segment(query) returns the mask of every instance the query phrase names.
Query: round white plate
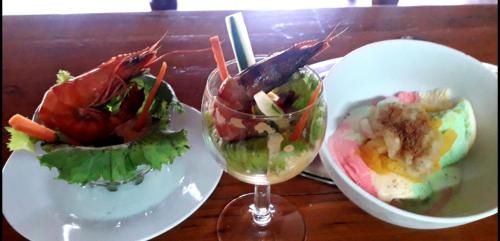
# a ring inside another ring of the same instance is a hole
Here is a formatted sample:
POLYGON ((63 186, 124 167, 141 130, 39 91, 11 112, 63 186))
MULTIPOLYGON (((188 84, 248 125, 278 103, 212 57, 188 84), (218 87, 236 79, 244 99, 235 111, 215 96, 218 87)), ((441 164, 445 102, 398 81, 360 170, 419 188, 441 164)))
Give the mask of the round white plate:
POLYGON ((187 129, 191 149, 181 157, 176 159, 172 165, 164 165, 161 171, 154 171, 146 175, 143 183, 139 185, 129 184, 123 185, 115 192, 109 192, 104 187, 85 188, 75 185, 68 185, 64 181, 55 179, 57 171, 41 166, 35 155, 24 151, 15 151, 9 158, 2 171, 2 210, 6 219, 15 230, 30 240, 143 240, 150 239, 161 234, 174 227, 187 218, 205 202, 217 185, 223 172, 215 163, 202 141, 201 113, 193 108, 185 105, 185 113, 173 115, 172 130, 187 129))

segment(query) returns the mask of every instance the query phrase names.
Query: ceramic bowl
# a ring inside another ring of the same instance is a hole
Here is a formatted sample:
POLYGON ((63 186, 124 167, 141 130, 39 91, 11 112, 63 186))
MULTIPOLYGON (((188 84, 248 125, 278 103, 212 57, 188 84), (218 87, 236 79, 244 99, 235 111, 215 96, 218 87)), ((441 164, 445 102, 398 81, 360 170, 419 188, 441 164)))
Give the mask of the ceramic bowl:
POLYGON ((419 229, 435 229, 451 227, 466 224, 497 213, 498 197, 498 147, 498 112, 498 76, 486 68, 477 60, 461 52, 445 46, 429 42, 413 40, 387 40, 366 45, 350 53, 331 69, 325 80, 325 91, 328 104, 328 124, 325 140, 320 152, 321 159, 330 176, 339 188, 351 201, 370 214, 381 220, 400 226, 419 229), (401 91, 425 91, 437 88, 450 88, 453 97, 468 99, 473 106, 477 123, 477 136, 473 147, 462 161, 463 175, 461 184, 448 203, 434 216, 422 215, 403 210, 384 202, 369 194, 352 181, 333 157, 328 148, 328 142, 338 124, 349 111, 353 104, 380 96, 389 96, 401 91))

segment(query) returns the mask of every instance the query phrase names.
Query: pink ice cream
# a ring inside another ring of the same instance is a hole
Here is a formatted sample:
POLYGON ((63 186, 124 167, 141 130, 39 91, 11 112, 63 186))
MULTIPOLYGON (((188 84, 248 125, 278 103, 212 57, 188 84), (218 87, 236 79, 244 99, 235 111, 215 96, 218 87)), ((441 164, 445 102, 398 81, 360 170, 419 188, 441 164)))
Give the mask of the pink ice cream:
MULTIPOLYGON (((347 138, 345 138, 354 132, 352 125, 349 121, 345 120, 339 125, 334 134, 329 138, 328 145, 329 149, 335 160, 337 160, 340 165, 349 177, 357 184, 366 191, 376 197, 379 197, 378 192, 373 182, 373 177, 374 173, 363 160, 359 154, 359 150, 361 143, 358 141, 347 138)), ((400 92, 395 97, 400 101, 404 103, 416 103, 419 99, 419 95, 415 92, 400 92)), ((374 107, 379 101, 375 101, 371 103, 374 107)))
POLYGON ((348 123, 342 122, 335 132, 333 136, 330 137, 328 144, 329 149, 333 156, 338 162, 350 178, 362 188, 374 196, 378 196, 377 191, 373 185, 371 176, 372 172, 359 155, 358 151, 360 145, 355 141, 344 138, 348 132, 352 130, 351 126, 348 123))

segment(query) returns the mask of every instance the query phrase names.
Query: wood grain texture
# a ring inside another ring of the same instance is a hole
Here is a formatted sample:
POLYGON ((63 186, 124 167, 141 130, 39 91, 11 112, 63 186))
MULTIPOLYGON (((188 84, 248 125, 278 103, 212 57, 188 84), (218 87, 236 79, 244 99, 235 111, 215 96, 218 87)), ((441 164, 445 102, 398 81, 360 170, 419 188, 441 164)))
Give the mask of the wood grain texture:
MULTIPOLYGON (((168 34, 163 42, 161 52, 209 48, 208 37, 218 34, 223 41, 223 49, 227 60, 233 58, 223 18, 232 12, 217 12, 171 12, 61 15, 19 16, 3 16, 2 67, 2 126, 6 126, 8 118, 16 113, 30 116, 38 105, 46 89, 54 83, 56 70, 65 69, 77 74, 89 70, 114 55, 140 49, 153 43, 167 30, 168 34)), ((350 29, 335 40, 333 46, 311 62, 343 56, 356 48, 375 41, 411 36, 415 38, 440 43, 462 51, 482 61, 497 64, 498 14, 496 5, 477 6, 418 7, 379 7, 256 12, 244 12, 245 18, 255 54, 267 54, 284 49, 298 41, 324 37, 337 23, 350 29)), ((498 239, 497 215, 460 227, 430 231, 407 229, 382 222, 367 214, 347 199, 336 187, 322 184, 299 176, 289 181, 272 187, 273 192, 284 196, 299 207, 305 218, 307 229, 307 240, 468 240, 483 241, 498 239)), ((173 229, 159 236, 154 240, 216 240, 216 220, 223 207, 233 198, 252 191, 252 187, 224 174, 215 191, 204 205, 189 218, 173 229)), ((173 86, 182 102, 199 109, 205 81, 215 64, 211 53, 207 51, 170 55, 167 59, 170 67, 166 78, 173 86)), ((3 219, 3 240, 20 240, 24 239, 3 219)), ((2 159, 5 164, 10 153, 2 144, 2 159)), ((7 139, 7 135, 2 127, 3 144, 7 139)), ((158 72, 158 65, 152 71, 158 72)))

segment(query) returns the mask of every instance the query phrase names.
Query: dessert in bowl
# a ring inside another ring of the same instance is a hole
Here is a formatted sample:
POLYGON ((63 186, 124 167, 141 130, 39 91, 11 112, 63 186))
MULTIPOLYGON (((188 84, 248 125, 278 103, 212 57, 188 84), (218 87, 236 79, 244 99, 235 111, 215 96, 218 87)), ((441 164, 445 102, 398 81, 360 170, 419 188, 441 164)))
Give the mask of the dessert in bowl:
POLYGON ((320 152, 321 158, 331 177, 348 198, 370 214, 389 223, 411 228, 430 229, 450 227, 468 223, 495 214, 497 210, 498 151, 497 147, 497 76, 482 66, 480 62, 460 52, 441 45, 422 41, 404 40, 390 40, 370 44, 353 51, 331 70, 324 82, 329 111, 325 143, 320 152), (398 133, 397 138, 388 129, 399 130, 408 130, 398 133), (398 116, 389 112, 405 113, 398 116))

